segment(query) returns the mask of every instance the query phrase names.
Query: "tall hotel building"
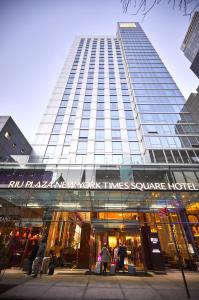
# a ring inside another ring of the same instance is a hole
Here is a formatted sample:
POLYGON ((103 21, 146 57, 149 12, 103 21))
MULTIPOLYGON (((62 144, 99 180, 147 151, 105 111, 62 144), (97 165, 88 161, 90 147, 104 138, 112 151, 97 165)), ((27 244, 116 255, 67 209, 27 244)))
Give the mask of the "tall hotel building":
MULTIPOLYGON (((47 254, 52 249, 62 261, 61 266, 75 266, 93 269, 103 243, 107 243, 111 251, 121 242, 126 243, 128 254, 125 264, 134 263, 137 269, 147 269, 162 270, 165 266, 174 267, 178 266, 175 241, 186 268, 194 268, 194 261, 198 259, 199 233, 199 129, 186 107, 185 100, 165 66, 141 27, 138 23, 118 23, 117 36, 81 36, 76 38, 69 53, 37 132, 29 160, 25 165, 13 164, 1 164, 0 198, 2 215, 7 214, 12 233, 18 242, 29 247, 32 238, 45 237, 47 244, 47 254)), ((12 264, 18 264, 13 254, 12 264)), ((22 259, 25 255, 22 249, 22 259)))

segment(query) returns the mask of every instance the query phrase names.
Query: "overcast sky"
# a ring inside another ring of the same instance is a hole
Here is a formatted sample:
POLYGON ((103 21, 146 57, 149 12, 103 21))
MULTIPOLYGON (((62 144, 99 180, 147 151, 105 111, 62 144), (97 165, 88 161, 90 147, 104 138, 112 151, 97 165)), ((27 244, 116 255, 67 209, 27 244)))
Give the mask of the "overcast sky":
MULTIPOLYGON (((141 22, 142 18, 141 14, 135 17, 131 13, 123 14, 120 0, 0 0, 0 105, 0 115, 11 115, 30 143, 36 131, 55 84, 73 40, 76 35, 99 35, 116 35, 116 22, 121 21, 136 21, 141 22)), ((154 8, 141 24, 143 28, 186 99, 191 92, 195 91, 199 83, 197 78, 190 69, 190 63, 185 57, 180 47, 189 24, 190 19, 177 9, 173 10, 171 6, 167 5, 168 1, 163 0, 161 4, 154 8)))

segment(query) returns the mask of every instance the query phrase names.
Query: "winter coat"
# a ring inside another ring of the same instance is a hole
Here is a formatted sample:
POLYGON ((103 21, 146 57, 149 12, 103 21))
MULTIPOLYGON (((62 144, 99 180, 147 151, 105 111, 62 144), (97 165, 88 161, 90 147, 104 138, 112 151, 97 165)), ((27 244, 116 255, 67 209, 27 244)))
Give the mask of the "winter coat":
POLYGON ((118 256, 121 257, 127 257, 127 248, 124 246, 120 246, 118 250, 118 256))
POLYGON ((37 255, 37 254, 39 247, 36 243, 35 246, 34 244, 29 254, 28 258, 33 261, 37 255))
POLYGON ((101 261, 104 262, 109 262, 110 260, 110 254, 108 248, 104 247, 103 247, 101 251, 101 261))
POLYGON ((46 248, 46 243, 42 242, 39 247, 37 254, 37 257, 39 257, 43 258, 45 254, 46 248))

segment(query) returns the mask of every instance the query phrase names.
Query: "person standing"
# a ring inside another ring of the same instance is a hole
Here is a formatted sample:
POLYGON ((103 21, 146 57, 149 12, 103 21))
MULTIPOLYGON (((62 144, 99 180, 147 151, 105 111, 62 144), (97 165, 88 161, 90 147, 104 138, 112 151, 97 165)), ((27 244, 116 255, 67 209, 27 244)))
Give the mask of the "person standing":
POLYGON ((36 257, 33 263, 33 273, 34 273, 32 277, 37 277, 38 273, 42 274, 42 265, 43 259, 45 255, 46 247, 46 242, 43 238, 40 243, 39 248, 37 252, 36 257))
POLYGON ((109 261, 110 263, 110 253, 107 247, 106 243, 104 243, 104 245, 101 251, 101 259, 103 270, 102 269, 102 274, 105 274, 103 275, 107 274, 107 266, 109 261))
POLYGON ((125 245, 126 244, 120 244, 118 251, 119 263, 119 265, 123 272, 125 272, 124 261, 125 257, 127 257, 127 249, 125 245))
POLYGON ((32 244, 31 249, 28 256, 28 270, 27 275, 31 275, 32 273, 32 268, 33 262, 35 259, 39 248, 38 244, 38 240, 34 239, 36 240, 33 240, 32 244))

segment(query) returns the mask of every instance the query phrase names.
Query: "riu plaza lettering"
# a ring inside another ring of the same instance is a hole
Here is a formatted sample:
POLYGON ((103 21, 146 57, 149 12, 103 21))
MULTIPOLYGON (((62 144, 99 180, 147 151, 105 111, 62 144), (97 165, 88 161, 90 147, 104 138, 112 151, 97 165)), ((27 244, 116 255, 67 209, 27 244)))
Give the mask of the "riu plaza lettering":
POLYGON ((136 190, 140 191, 151 190, 173 190, 178 191, 182 190, 193 191, 199 190, 194 183, 166 183, 160 182, 150 183, 136 182, 138 183, 132 182, 85 182, 81 183, 73 182, 62 182, 60 183, 56 182, 40 181, 36 182, 30 181, 10 181, 7 188, 13 188, 17 189, 21 188, 30 189, 80 189, 103 190, 136 190))

